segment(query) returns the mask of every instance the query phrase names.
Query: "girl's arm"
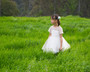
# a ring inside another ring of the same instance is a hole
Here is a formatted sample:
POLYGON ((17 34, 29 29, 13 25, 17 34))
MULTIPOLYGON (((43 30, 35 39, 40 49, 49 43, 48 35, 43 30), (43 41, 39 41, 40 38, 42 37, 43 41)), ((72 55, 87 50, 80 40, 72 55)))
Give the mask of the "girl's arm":
POLYGON ((60 46, 60 50, 62 50, 62 45, 63 39, 62 38, 62 34, 60 34, 60 44, 61 42, 60 46))

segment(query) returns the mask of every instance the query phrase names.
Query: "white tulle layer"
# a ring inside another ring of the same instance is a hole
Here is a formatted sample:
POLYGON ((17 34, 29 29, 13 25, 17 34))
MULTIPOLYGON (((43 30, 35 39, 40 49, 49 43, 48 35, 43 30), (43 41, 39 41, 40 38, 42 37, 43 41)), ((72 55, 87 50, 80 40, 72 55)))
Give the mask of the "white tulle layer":
MULTIPOLYGON (((60 44, 60 37, 56 36, 58 37, 50 36, 46 41, 43 46, 42 48, 43 52, 51 52, 55 53, 59 52, 60 44)), ((62 46, 62 51, 66 50, 70 48, 70 45, 64 38, 65 37, 61 37, 63 38, 62 46)))

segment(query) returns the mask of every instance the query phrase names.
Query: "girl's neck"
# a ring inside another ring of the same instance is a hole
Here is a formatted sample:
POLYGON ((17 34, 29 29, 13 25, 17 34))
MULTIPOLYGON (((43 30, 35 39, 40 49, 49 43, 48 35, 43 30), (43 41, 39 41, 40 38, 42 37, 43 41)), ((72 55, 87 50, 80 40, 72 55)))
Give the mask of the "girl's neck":
POLYGON ((58 25, 58 23, 54 24, 54 27, 57 27, 58 25))

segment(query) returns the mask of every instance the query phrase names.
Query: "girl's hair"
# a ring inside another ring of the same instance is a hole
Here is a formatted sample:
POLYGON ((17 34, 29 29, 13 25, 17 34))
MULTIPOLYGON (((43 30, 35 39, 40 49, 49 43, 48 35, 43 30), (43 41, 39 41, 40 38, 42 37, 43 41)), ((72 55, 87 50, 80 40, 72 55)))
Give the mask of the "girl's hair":
POLYGON ((58 22, 58 27, 60 24, 60 22, 58 18, 59 15, 57 14, 55 14, 51 16, 51 18, 57 20, 58 22))

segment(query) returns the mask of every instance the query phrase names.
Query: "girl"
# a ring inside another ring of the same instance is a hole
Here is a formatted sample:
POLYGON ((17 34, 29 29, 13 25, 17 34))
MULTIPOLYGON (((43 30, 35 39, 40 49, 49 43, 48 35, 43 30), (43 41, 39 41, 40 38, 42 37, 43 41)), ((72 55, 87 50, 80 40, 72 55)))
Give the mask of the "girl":
POLYGON ((51 16, 51 22, 53 25, 48 29, 49 35, 49 36, 42 48, 43 52, 51 52, 55 54, 59 52, 59 51, 63 51, 70 48, 70 46, 68 42, 66 41, 62 35, 64 33, 62 27, 60 25, 60 21, 59 20, 60 16, 57 15, 59 14, 55 14, 51 16))

